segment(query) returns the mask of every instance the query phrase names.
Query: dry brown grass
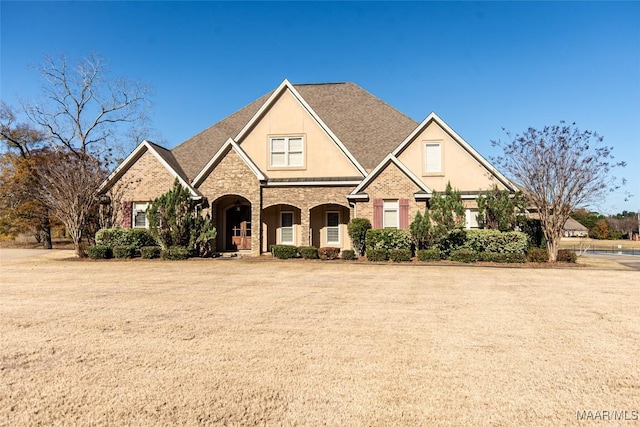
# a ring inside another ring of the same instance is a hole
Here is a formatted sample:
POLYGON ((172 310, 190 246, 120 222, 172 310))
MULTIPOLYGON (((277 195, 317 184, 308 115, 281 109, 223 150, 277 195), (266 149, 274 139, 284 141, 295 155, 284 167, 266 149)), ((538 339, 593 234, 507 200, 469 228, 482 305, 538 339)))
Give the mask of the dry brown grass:
POLYGON ((62 261, 50 256, 2 262, 1 271, 0 334, 0 425, 9 425, 423 425, 575 425, 577 410, 640 410, 640 293, 638 272, 588 269, 545 269, 353 264, 330 262, 220 260, 175 262, 151 261, 62 261))

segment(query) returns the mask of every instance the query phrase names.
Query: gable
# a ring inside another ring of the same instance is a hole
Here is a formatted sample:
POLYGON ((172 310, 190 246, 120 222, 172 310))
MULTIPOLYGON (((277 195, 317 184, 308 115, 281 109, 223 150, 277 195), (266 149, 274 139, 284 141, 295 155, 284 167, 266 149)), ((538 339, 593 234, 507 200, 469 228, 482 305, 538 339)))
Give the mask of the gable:
POLYGON ((316 119, 287 88, 273 100, 272 105, 259 117, 248 131, 240 136, 238 143, 259 169, 263 171, 270 178, 280 179, 285 178, 321 178, 362 176, 359 170, 316 119), (288 168, 272 166, 270 160, 270 140, 274 137, 302 137, 303 145, 303 161, 301 166, 288 168))
POLYGON ((401 166, 390 158, 382 167, 378 168, 359 186, 354 190, 352 194, 359 193, 365 193, 369 195, 369 198, 387 198, 392 199, 405 198, 409 198, 417 193, 425 192, 425 188, 420 186, 412 177, 407 175, 406 171, 402 170, 401 166))
POLYGON ((259 189, 260 183, 258 178, 254 172, 238 152, 230 144, 227 149, 223 152, 215 166, 207 176, 202 179, 200 184, 197 188, 201 193, 211 201, 222 195, 229 194, 237 194, 249 198, 248 195, 259 189))
POLYGON ((120 192, 126 188, 130 188, 129 193, 135 192, 142 194, 155 194, 155 188, 167 188, 151 198, 154 198, 171 189, 176 178, 184 187, 188 189, 194 199, 198 199, 200 197, 187 181, 184 172, 171 152, 151 142, 143 140, 123 161, 98 188, 98 194, 103 194, 115 187, 120 192), (170 178, 170 185, 165 187, 166 176, 170 178), (144 189, 140 183, 149 183, 148 189, 144 189))
POLYGON ((510 182, 501 175, 483 158, 438 118, 432 114, 417 130, 412 136, 408 139, 395 151, 397 158, 430 188, 437 191, 444 191, 448 181, 455 188, 461 191, 482 191, 497 185, 499 189, 506 189, 510 182), (440 146, 441 165, 439 174, 426 170, 426 151, 434 146, 440 146))
POLYGON ((114 185, 114 189, 123 200, 138 201, 151 201, 168 191, 172 189, 175 178, 148 149, 119 177, 114 185))

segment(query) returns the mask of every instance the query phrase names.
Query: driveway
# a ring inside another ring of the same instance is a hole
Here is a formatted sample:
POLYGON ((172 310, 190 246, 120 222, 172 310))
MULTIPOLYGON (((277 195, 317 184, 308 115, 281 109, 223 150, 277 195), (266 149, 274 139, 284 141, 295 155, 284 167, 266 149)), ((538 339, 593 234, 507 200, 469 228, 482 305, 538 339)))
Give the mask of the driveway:
POLYGON ((599 254, 586 254, 582 255, 589 258, 602 259, 615 262, 617 263, 634 269, 640 271, 640 256, 631 255, 599 254))
POLYGON ((61 252, 67 253, 70 251, 66 250, 54 249, 50 250, 40 249, 31 249, 9 248, 0 248, 0 263, 4 261, 27 258, 35 257, 45 255, 50 255, 57 254, 61 252))

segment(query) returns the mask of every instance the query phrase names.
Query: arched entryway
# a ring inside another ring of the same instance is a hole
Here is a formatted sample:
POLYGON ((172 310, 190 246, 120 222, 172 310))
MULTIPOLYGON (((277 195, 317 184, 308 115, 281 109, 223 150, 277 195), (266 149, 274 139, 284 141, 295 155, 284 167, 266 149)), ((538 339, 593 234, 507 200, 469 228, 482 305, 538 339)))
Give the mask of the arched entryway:
POLYGON ((350 212, 349 208, 338 204, 321 204, 310 209, 310 224, 311 244, 316 247, 325 247, 323 246, 338 247, 344 249, 349 249, 351 244, 347 231, 347 225, 350 219, 350 212))
POLYGON ((251 250, 253 237, 252 208, 251 203, 244 197, 237 195, 228 195, 220 198, 215 202, 216 208, 216 227, 218 231, 218 245, 221 250, 227 252, 245 250, 251 250))

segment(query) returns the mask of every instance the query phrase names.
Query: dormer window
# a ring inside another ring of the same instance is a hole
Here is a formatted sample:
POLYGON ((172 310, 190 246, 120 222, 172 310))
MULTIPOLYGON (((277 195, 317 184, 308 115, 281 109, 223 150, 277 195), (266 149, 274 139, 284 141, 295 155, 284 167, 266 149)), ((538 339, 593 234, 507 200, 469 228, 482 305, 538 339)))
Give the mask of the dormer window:
POLYGON ((302 136, 296 136, 292 137, 271 137, 269 142, 270 156, 270 167, 275 168, 285 168, 294 167, 299 168, 304 167, 304 140, 302 136))

